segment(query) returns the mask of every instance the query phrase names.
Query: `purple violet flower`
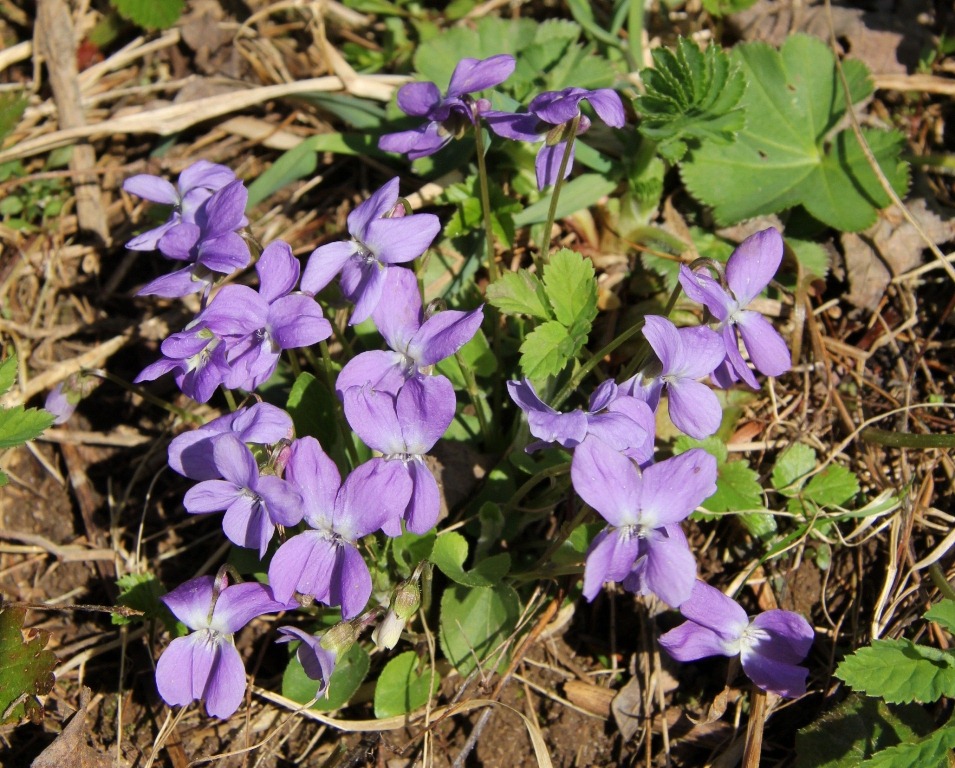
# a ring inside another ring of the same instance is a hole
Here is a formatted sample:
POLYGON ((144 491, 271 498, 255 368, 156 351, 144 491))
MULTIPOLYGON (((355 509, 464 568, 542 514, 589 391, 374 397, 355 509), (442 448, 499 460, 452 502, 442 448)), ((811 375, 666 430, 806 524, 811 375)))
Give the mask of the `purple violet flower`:
POLYGON ((507 382, 508 392, 514 402, 526 413, 531 434, 540 440, 524 448, 527 453, 533 452, 554 443, 568 449, 575 449, 587 441, 589 450, 599 450, 601 445, 625 455, 643 465, 652 459, 655 426, 652 412, 646 402, 623 393, 612 380, 605 381, 591 394, 588 411, 576 410, 566 413, 560 413, 542 401, 529 380, 507 382))
POLYGON ((440 222, 436 215, 425 213, 404 215, 404 207, 398 203, 398 177, 387 183, 352 211, 347 218, 348 230, 352 240, 331 243, 318 247, 310 256, 302 278, 302 292, 313 295, 326 287, 338 273, 342 272, 341 285, 343 295, 356 305, 349 324, 357 324, 368 318, 379 303, 386 276, 391 270, 390 265, 411 261, 424 253, 440 230, 440 222))
POLYGON ((284 439, 291 439, 293 432, 292 418, 284 410, 268 403, 261 402, 221 416, 193 430, 181 434, 172 440, 168 449, 168 464, 177 473, 195 480, 206 480, 222 478, 213 460, 213 439, 221 434, 233 433, 242 443, 270 445, 284 439))
MULTIPOLYGON (((417 534, 424 534, 436 524, 440 507, 440 493, 436 482, 423 457, 444 434, 454 417, 455 409, 455 395, 447 379, 440 377, 423 377, 409 380, 396 396, 367 386, 350 388, 344 392, 344 411, 350 426, 369 447, 384 455, 369 462, 385 464, 384 479, 397 467, 409 478, 408 498, 396 501, 402 508, 401 516, 386 520, 381 529, 389 536, 401 536, 401 519, 406 522, 408 530, 417 534)), ((392 493, 390 489, 381 488, 381 494, 392 493)))
POLYGON ((322 646, 320 637, 308 633, 294 626, 279 627, 278 632, 283 635, 276 643, 289 643, 297 640, 302 642, 296 650, 296 655, 306 675, 311 679, 319 682, 315 697, 321 697, 327 690, 331 676, 334 671, 337 660, 337 653, 322 646))
POLYGON ((637 567, 640 578, 631 578, 629 584, 653 593, 669 605, 678 606, 690 597, 695 577, 696 564, 684 537, 672 530, 716 489, 717 464, 714 457, 702 449, 694 449, 639 470, 629 459, 618 453, 588 451, 584 442, 576 451, 571 470, 573 487, 580 497, 611 524, 595 538, 588 552, 585 569, 583 595, 592 601, 604 582, 626 580, 637 567))
POLYGON ((805 659, 811 647, 814 636, 812 628, 804 618, 796 613, 777 609, 763 612, 750 620, 741 606, 718 590, 700 581, 696 581, 689 599, 678 607, 688 621, 659 637, 661 646, 676 660, 686 662, 716 655, 734 656, 739 654, 744 672, 757 687, 783 697, 794 698, 805 694, 808 671, 797 664, 805 659))
POLYGON ((435 364, 452 355, 473 337, 483 320, 483 306, 469 312, 450 310, 440 311, 425 317, 420 293, 414 272, 403 268, 388 270, 385 287, 380 302, 373 315, 374 322, 392 351, 377 350, 360 353, 347 363, 339 374, 335 387, 340 398, 348 388, 369 384, 375 389, 389 392, 396 395, 407 380, 427 377, 435 364))
POLYGON ((686 434, 698 439, 714 434, 721 424, 722 412, 718 399, 711 389, 698 381, 712 372, 726 355, 721 337, 707 327, 678 328, 665 317, 646 315, 643 333, 658 359, 647 369, 620 386, 621 391, 644 400, 655 412, 663 389, 667 390, 669 414, 674 424, 686 434))
POLYGON ((230 301, 219 301, 219 295, 182 331, 171 335, 159 346, 164 357, 145 368, 135 379, 135 383, 156 379, 167 372, 175 372, 175 381, 183 393, 200 403, 207 402, 219 385, 225 381, 231 371, 227 359, 227 352, 236 341, 257 330, 255 317, 248 312, 245 303, 230 301))
POLYGON ((276 525, 293 526, 301 521, 304 513, 302 497, 297 489, 285 480, 270 474, 260 475, 259 468, 250 449, 233 434, 227 433, 214 438, 212 446, 213 461, 221 479, 211 479, 200 482, 186 493, 183 504, 189 513, 200 514, 224 511, 223 530, 230 541, 239 546, 258 550, 260 558, 264 557, 276 525))
POLYGON ((220 290, 213 302, 219 306, 231 305, 234 312, 244 309, 254 330, 243 338, 230 345, 227 358, 231 370, 224 383, 229 388, 256 389, 275 372, 282 350, 309 346, 331 337, 332 331, 331 324, 323 316, 322 309, 312 296, 291 293, 298 281, 300 267, 288 244, 277 240, 265 248, 256 267, 260 280, 260 287, 258 293, 247 286, 229 285, 220 290))
POLYGON ((246 681, 243 661, 234 644, 233 635, 254 618, 263 614, 284 610, 286 606, 274 600, 269 587, 254 582, 231 585, 217 590, 214 576, 203 576, 188 581, 161 598, 177 618, 194 631, 187 636, 173 639, 159 658, 156 669, 156 683, 160 695, 169 706, 185 705, 196 699, 205 699, 207 713, 213 717, 228 718, 239 708, 245 692, 246 681))
POLYGON ((369 462, 359 466, 341 483, 338 469, 313 437, 305 437, 293 442, 286 468, 286 476, 291 486, 299 491, 304 500, 304 519, 311 528, 288 539, 274 555, 269 568, 269 580, 277 599, 289 601, 296 592, 330 606, 341 606, 343 619, 351 619, 363 610, 371 594, 372 584, 369 570, 355 543, 359 539, 381 528, 388 520, 400 516, 410 492, 411 478, 399 471, 395 463, 382 465, 369 462))
POLYGON ((183 223, 195 224, 197 211, 213 194, 236 179, 235 173, 228 167, 200 159, 182 171, 175 187, 164 178, 147 174, 139 174, 126 179, 122 186, 125 191, 148 201, 173 206, 169 220, 160 226, 139 235, 128 242, 126 246, 130 250, 149 251, 157 249, 159 241, 166 233, 183 223))
POLYGON ((248 192, 241 180, 235 180, 215 192, 196 212, 194 222, 183 221, 162 235, 158 242, 159 251, 169 259, 186 263, 185 267, 155 279, 138 291, 136 295, 156 295, 168 298, 180 297, 200 291, 207 292, 211 287, 217 273, 227 275, 248 265, 251 258, 250 248, 238 231, 249 223, 244 214, 248 196, 248 192))
MULTIPOLYGON (((487 110, 483 115, 490 129, 502 137, 514 140, 532 142, 543 142, 536 159, 536 171, 539 190, 556 183, 573 120, 579 118, 575 135, 581 135, 591 127, 591 120, 580 112, 580 101, 588 101, 598 116, 609 126, 619 128, 625 124, 625 115, 622 102, 617 92, 610 89, 587 90, 573 87, 561 90, 541 93, 530 102, 527 113, 511 113, 487 110)), ((569 175, 573 165, 574 151, 573 145, 565 170, 564 179, 569 175)))
POLYGON ((684 290, 691 299, 704 305, 718 321, 717 330, 721 333, 725 348, 725 359, 713 374, 713 379, 719 386, 726 387, 741 379, 755 390, 759 384, 739 352, 738 332, 756 369, 768 376, 778 376, 791 369, 790 353, 784 340, 768 320, 758 313, 744 308, 770 283, 782 260, 784 248, 783 240, 777 229, 771 227, 748 237, 734 251, 727 262, 725 274, 729 291, 709 275, 692 271, 685 265, 681 265, 679 279, 684 290))
POLYGON ((446 96, 442 97, 437 85, 432 82, 417 82, 404 85, 398 92, 398 105, 406 114, 426 118, 428 122, 416 129, 386 134, 379 139, 379 149, 406 154, 412 160, 436 153, 454 138, 459 137, 471 126, 476 124, 478 116, 489 108, 490 104, 486 99, 474 99, 470 94, 494 87, 505 81, 515 69, 515 60, 511 55, 501 54, 484 59, 462 58, 453 71, 446 96))

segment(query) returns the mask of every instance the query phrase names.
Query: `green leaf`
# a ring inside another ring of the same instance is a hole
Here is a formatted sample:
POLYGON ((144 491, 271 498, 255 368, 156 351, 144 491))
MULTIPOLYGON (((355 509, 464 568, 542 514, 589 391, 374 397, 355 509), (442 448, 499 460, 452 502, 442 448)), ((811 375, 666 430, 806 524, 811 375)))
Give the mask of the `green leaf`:
POLYGON ((311 136, 283 154, 268 168, 249 184, 247 210, 251 210, 255 205, 271 196, 272 194, 297 180, 311 176, 316 172, 319 153, 328 152, 347 155, 377 154, 376 139, 370 135, 356 134, 328 133, 311 136))
POLYGON ((639 128, 640 133, 659 143, 658 150, 668 160, 677 162, 685 153, 688 141, 698 145, 725 145, 733 142, 744 124, 745 114, 740 105, 747 83, 738 63, 731 64, 729 56, 717 45, 709 45, 704 52, 692 39, 679 38, 675 49, 657 48, 652 53, 655 67, 642 70, 641 76, 645 85, 645 93, 636 99, 635 105, 642 118, 639 128))
POLYGON ((54 420, 54 416, 46 411, 35 408, 26 409, 22 406, 16 406, 8 409, 0 409, 0 449, 22 444, 37 437, 46 429, 51 426, 54 420))
POLYGON ((27 98, 21 93, 14 91, 8 91, 0 94, 0 142, 9 134, 10 134, 19 122, 28 104, 27 98))
POLYGON ((831 464, 825 469, 813 476, 803 491, 803 496, 820 506, 839 506, 853 497, 859 492, 859 483, 855 474, 846 468, 839 465, 831 464))
POLYGON ((558 321, 568 328, 579 322, 588 328, 597 314, 597 288, 593 263, 578 253, 566 248, 558 251, 551 256, 550 262, 544 269, 543 281, 548 299, 558 321))
POLYGON ((495 282, 488 286, 486 293, 488 302, 503 312, 511 314, 524 314, 544 320, 549 320, 552 316, 542 284, 536 276, 523 268, 515 272, 506 272, 495 282))
POLYGON ((919 768, 948 768, 951 764, 952 749, 955 748, 955 728, 950 723, 915 743, 902 743, 879 752, 870 759, 858 764, 858 768, 911 768, 915 766, 919 768))
POLYGON ((532 379, 539 379, 559 373, 573 356, 575 350, 574 341, 568 334, 568 329, 556 321, 548 321, 540 325, 527 335, 520 348, 522 354, 520 365, 524 375, 532 379))
POLYGON ((121 17, 149 31, 169 28, 178 20, 185 6, 184 0, 111 0, 112 5, 121 17))
MULTIPOLYGON (((733 60, 740 65, 749 84, 741 102, 746 110, 746 124, 734 143, 725 147, 706 141, 682 164, 682 178, 691 194, 712 207, 717 223, 725 224, 802 205, 814 217, 828 226, 847 231, 859 231, 875 222, 876 210, 890 203, 850 128, 830 137, 846 113, 846 102, 830 48, 823 41, 803 35, 792 35, 778 51, 762 43, 740 44, 733 51, 733 60)), ((908 168, 899 158, 903 137, 896 132, 864 130, 864 134, 877 161, 897 193, 904 194, 908 184, 908 168)), ((866 66, 850 59, 843 66, 854 103, 870 94, 872 87, 866 66)))
POLYGON ((424 534, 419 535, 407 531, 397 538, 392 539, 392 553, 400 575, 404 578, 408 578, 418 563, 429 559, 436 539, 436 532, 432 530, 424 534))
POLYGON ((955 695, 955 657, 952 653, 916 644, 904 639, 875 640, 872 644, 843 659, 834 674, 852 687, 869 695, 881 697, 891 704, 915 701, 927 703, 955 695))
POLYGON ((0 722, 5 723, 18 721, 27 716, 34 720, 42 716, 42 708, 35 696, 50 693, 55 682, 53 671, 58 659, 51 651, 45 649, 49 636, 47 632, 30 629, 23 630, 25 609, 8 608, 0 612, 0 722))
POLYGON ((447 576, 458 584, 472 587, 496 585, 510 569, 511 562, 509 553, 501 553, 478 562, 471 571, 465 571, 463 565, 468 555, 468 544, 464 537, 456 532, 450 532, 437 537, 429 559, 447 576))
POLYGON ((338 415, 336 402, 326 386, 319 382, 311 373, 303 372, 296 378, 288 397, 286 409, 292 418, 297 437, 312 436, 319 440, 326 451, 338 441, 339 433, 335 426, 338 415))
POLYGON ((455 585, 445 590, 441 602, 439 641, 444 655, 460 674, 465 676, 475 669, 476 665, 490 656, 515 626, 520 614, 520 603, 517 594, 512 588, 505 586, 468 588, 462 585, 455 585))
POLYGON ((385 718, 405 714, 425 705, 430 695, 437 691, 440 683, 440 675, 436 672, 431 686, 431 668, 413 651, 407 651, 390 660, 380 673, 375 689, 374 700, 374 710, 376 718, 385 718))
MULTIPOLYGON (((349 701, 363 681, 368 672, 370 665, 369 656, 359 643, 355 643, 337 662, 330 679, 327 691, 311 708, 320 711, 330 711, 339 709, 349 701)), ((282 688, 282 695, 301 704, 309 702, 315 695, 318 689, 318 681, 309 678, 298 660, 297 655, 293 654, 283 675, 282 688)))
POLYGON ((4 395, 8 392, 15 380, 17 368, 17 357, 15 354, 10 356, 5 360, 0 363, 0 395, 4 395))
POLYGON ((772 483, 774 488, 785 495, 792 496, 797 494, 805 482, 803 478, 815 469, 816 463, 816 453, 811 447, 796 442, 778 457, 772 473, 772 483))
POLYGON ((702 0, 703 9, 712 16, 721 17, 730 15, 734 13, 738 13, 749 8, 755 4, 756 0, 702 0))
POLYGON ((159 620, 173 636, 182 636, 188 632, 186 626, 177 620, 160 598, 166 591, 156 575, 148 572, 143 574, 130 573, 119 578, 116 582, 120 592, 116 599, 117 605, 129 607, 143 612, 143 616, 126 617, 116 614, 111 614, 111 620, 114 625, 125 625, 150 619, 159 620))
POLYGON ((726 461, 718 469, 716 493, 702 504, 706 509, 715 512, 733 512, 743 510, 756 510, 764 508, 761 485, 758 480, 758 473, 751 469, 745 460, 726 461))
MULTIPOLYGON (((796 734, 796 768, 856 768, 867 758, 902 741, 909 741, 932 729, 932 721, 921 707, 914 705, 899 707, 896 712, 882 701, 857 694, 852 694, 844 701, 796 734)), ((905 768, 921 763, 907 763, 905 768)))
MULTIPOLYGON (((578 211, 594 205, 604 197, 613 192, 617 185, 617 181, 597 174, 587 173, 573 178, 562 186, 555 216, 558 219, 564 218, 578 211)), ((523 227, 547 221, 552 192, 514 216, 514 224, 518 227, 523 227)))
POLYGON ((955 634, 955 600, 949 599, 944 599, 934 605, 924 614, 924 618, 937 623, 946 629, 950 634, 955 634))

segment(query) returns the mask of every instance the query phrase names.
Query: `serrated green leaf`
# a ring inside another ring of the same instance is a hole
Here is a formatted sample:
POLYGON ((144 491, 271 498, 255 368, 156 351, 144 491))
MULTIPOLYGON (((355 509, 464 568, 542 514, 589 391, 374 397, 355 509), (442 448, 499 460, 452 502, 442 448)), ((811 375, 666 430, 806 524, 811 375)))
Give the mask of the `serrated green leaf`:
POLYGON ((161 583, 155 575, 147 572, 142 574, 130 573, 119 578, 116 582, 120 592, 116 599, 116 604, 142 611, 143 615, 128 617, 115 614, 111 614, 111 622, 115 625, 125 625, 150 619, 160 621, 174 637, 185 635, 188 631, 185 625, 178 621, 172 613, 160 599, 166 591, 161 583))
POLYGON ((438 537, 433 546, 430 559, 446 576, 459 584, 472 587, 496 585, 510 569, 511 561, 509 554, 503 553, 481 560, 469 571, 465 571, 463 566, 468 554, 468 544, 464 537, 456 532, 449 532, 438 537))
POLYGON ((859 491, 859 483, 855 474, 846 468, 839 465, 832 464, 820 472, 812 476, 802 493, 809 500, 820 506, 837 506, 841 505, 856 495, 859 491))
POLYGON ((185 6, 184 0, 111 0, 111 4, 123 18, 149 31, 169 28, 179 19, 185 6))
POLYGON ((540 325, 527 335, 520 348, 522 355, 520 363, 522 373, 528 378, 539 379, 559 373, 567 365, 574 353, 574 343, 565 327, 557 321, 548 321, 540 325))
MULTIPOLYGON (((356 642, 336 663, 326 693, 310 708, 320 711, 330 711, 339 709, 346 704, 358 689, 368 672, 370 665, 369 654, 356 642)), ((307 703, 315 696, 319 683, 307 676, 297 656, 293 653, 283 675, 282 686, 282 695, 301 704, 307 703)))
POLYGON ((814 720, 812 724, 796 734, 796 768, 856 768, 867 758, 902 741, 910 741, 932 729, 932 721, 920 706, 912 705, 891 709, 882 701, 857 694, 851 695, 833 709, 814 720))
POLYGON ((899 744, 881 751, 868 760, 858 764, 860 768, 936 768, 949 768, 951 764, 952 749, 955 748, 955 727, 949 724, 916 742, 899 744))
POLYGON ((731 64, 728 55, 717 45, 709 45, 704 53, 692 39, 680 38, 674 49, 658 48, 653 51, 654 66, 641 72, 646 92, 635 100, 635 106, 641 117, 639 132, 658 143, 660 152, 671 161, 679 160, 687 150, 687 143, 730 144, 745 123, 745 111, 739 106, 747 83, 738 64, 731 64))
POLYGON ((762 490, 758 480, 758 473, 751 469, 744 460, 725 461, 718 469, 717 482, 717 491, 703 503, 705 509, 715 512, 733 512, 745 510, 757 510, 763 508, 762 490))
POLYGON ((829 253, 822 245, 813 241, 801 240, 793 238, 786 238, 786 244, 792 249, 806 276, 823 279, 828 275, 830 258, 829 253))
POLYGON ((8 392, 16 378, 17 364, 17 355, 11 355, 5 360, 0 363, 0 395, 4 395, 8 392))
MULTIPOLYGON (((871 169, 851 129, 844 129, 833 138, 829 136, 846 112, 844 93, 829 46, 817 39, 793 34, 778 51, 762 43, 746 43, 733 48, 733 60, 741 65, 749 85, 741 101, 746 111, 746 124, 734 143, 725 147, 704 141, 681 166, 682 178, 691 194, 712 207, 718 223, 729 223, 802 205, 813 217, 830 226, 850 232, 863 229, 875 221, 876 211, 890 202, 871 169)), ((908 168, 899 158, 902 138, 897 132, 863 131, 874 155, 896 192, 903 195, 908 185, 908 168)), ((859 62, 850 60, 843 65, 853 103, 865 97, 873 89, 867 68, 859 62)))
POLYGON ((0 449, 20 445, 39 436, 46 429, 51 426, 54 420, 53 415, 41 409, 34 408, 26 409, 22 406, 16 406, 8 409, 0 409, 0 449))
POLYGON ((403 578, 408 578, 419 563, 430 558, 436 536, 435 530, 420 535, 406 531, 399 537, 392 539, 392 552, 399 574, 403 578))
POLYGON ((537 277, 525 269, 521 269, 516 272, 506 272, 495 282, 488 286, 486 293, 488 302, 503 312, 510 314, 524 314, 544 320, 552 319, 552 314, 546 300, 543 286, 537 277))
POLYGON ((705 450, 716 458, 719 466, 728 460, 728 450, 725 444, 720 438, 713 436, 702 439, 693 438, 686 435, 680 435, 674 441, 673 451, 676 456, 694 448, 701 448, 705 450))
POLYGON ((58 659, 51 651, 45 649, 49 636, 47 632, 30 629, 23 631, 24 609, 8 608, 0 612, 0 723, 16 722, 27 716, 35 718, 40 716, 42 709, 35 696, 50 693, 55 682, 53 671, 58 659))
POLYGON ((931 607, 924 615, 927 620, 936 622, 947 630, 950 634, 955 634, 955 600, 949 599, 944 599, 931 607))
POLYGON ((423 662, 414 651, 407 651, 390 660, 380 673, 376 684, 374 698, 374 711, 377 718, 392 717, 410 712, 424 705, 429 698, 429 694, 437 692, 440 682, 440 675, 435 671, 433 683, 430 666, 423 662))
POLYGON ((549 263, 544 269, 543 281, 547 297, 557 320, 567 328, 580 324, 589 327, 597 313, 597 289, 593 264, 590 260, 569 249, 561 249, 552 255, 549 263))
POLYGON ((791 496, 797 494, 805 482, 803 478, 816 468, 816 453, 812 448, 798 442, 790 447, 778 457, 772 473, 772 484, 777 491, 791 496))
POLYGON ((904 639, 875 640, 872 644, 843 659, 834 674, 853 688, 869 695, 881 697, 889 703, 905 703, 915 701, 926 703, 934 702, 943 696, 948 697, 955 695, 955 657, 952 653, 916 644, 904 639))
POLYGON ((475 669, 476 665, 490 656, 514 627, 520 614, 520 603, 516 592, 507 586, 469 588, 462 585, 454 585, 445 590, 441 602, 439 640, 443 653, 460 674, 465 676, 475 669))

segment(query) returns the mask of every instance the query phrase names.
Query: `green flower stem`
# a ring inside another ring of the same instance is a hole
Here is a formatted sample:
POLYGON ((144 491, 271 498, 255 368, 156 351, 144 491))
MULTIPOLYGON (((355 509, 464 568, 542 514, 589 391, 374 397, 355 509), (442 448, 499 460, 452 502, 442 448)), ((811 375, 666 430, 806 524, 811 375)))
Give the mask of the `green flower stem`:
POLYGON ((874 428, 865 428, 861 433, 862 440, 869 443, 873 443, 889 447, 921 449, 928 449, 939 448, 948 449, 955 448, 955 435, 949 434, 916 434, 901 432, 896 432, 874 428))
POLYGON ((223 387, 222 391, 225 398, 228 406, 231 412, 235 412, 238 406, 233 393, 230 389, 223 387))
POLYGON ((499 275, 495 257, 493 229, 492 224, 487 171, 484 151, 483 130, 480 122, 475 122, 475 139, 478 167, 479 182, 486 242, 488 276, 491 283, 495 282, 499 275))
MULTIPOLYGON (((621 375, 621 380, 625 381, 634 375, 644 363, 650 350, 648 342, 643 337, 632 359, 624 369, 621 375)), ((670 295, 668 302, 664 309, 663 316, 667 318, 672 311, 677 301, 682 290, 682 286, 678 283, 670 295)))
POLYGON ((485 405, 473 371, 460 352, 455 352, 455 358, 464 376, 467 392, 476 413, 485 447, 490 449, 493 436, 485 411, 485 405))
POLYGON ((287 350, 289 363, 294 378, 298 378, 302 371, 297 355, 291 350, 287 350))
POLYGON ((608 355, 642 329, 644 324, 642 319, 623 332, 596 353, 585 363, 577 371, 560 391, 551 404, 557 410, 577 388, 588 373, 608 355))
POLYGON ((345 419, 343 406, 336 395, 331 371, 333 366, 328 347, 327 341, 320 341, 319 346, 323 363, 321 367, 326 385, 336 404, 336 421, 341 432, 345 449, 352 467, 358 466, 359 461, 357 449, 354 443, 354 437, 345 419))
POLYGON ((513 510, 518 504, 530 491, 534 487, 544 480, 555 478, 564 475, 569 474, 570 468, 570 462, 565 462, 560 464, 549 467, 537 473, 529 479, 512 495, 510 500, 503 506, 502 513, 506 513, 513 510))
POLYGON ((197 424, 202 424, 205 420, 200 416, 173 405, 155 396, 141 387, 130 383, 118 377, 104 369, 86 369, 81 372, 85 375, 94 376, 109 381, 126 390, 141 397, 146 401, 169 412, 187 421, 197 424))
POLYGON ((635 72, 643 68, 643 58, 642 35, 644 28, 644 3, 639 0, 631 0, 629 4, 627 29, 628 37, 628 48, 631 70, 635 72))
POLYGON ((542 273, 540 268, 549 261, 549 253, 552 228, 554 224, 559 196, 562 186, 580 121, 579 113, 571 122, 569 127, 565 150, 559 167, 558 174, 553 190, 541 246, 537 261, 538 274, 542 273))
POLYGON ((955 592, 937 562, 929 566, 929 574, 934 584, 945 599, 955 600, 955 592))

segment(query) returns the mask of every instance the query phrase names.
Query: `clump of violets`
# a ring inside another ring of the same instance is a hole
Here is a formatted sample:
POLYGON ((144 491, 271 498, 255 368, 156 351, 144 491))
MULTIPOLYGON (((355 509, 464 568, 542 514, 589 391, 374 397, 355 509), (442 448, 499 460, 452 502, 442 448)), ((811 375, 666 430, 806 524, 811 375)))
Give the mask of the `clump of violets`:
POLYGON ((517 63, 511 55, 501 54, 484 59, 464 58, 454 68, 446 95, 442 95, 434 82, 418 82, 406 84, 399 90, 397 98, 399 107, 408 115, 424 118, 428 121, 415 129, 382 135, 379 141, 379 149, 405 154, 412 160, 431 155, 439 151, 454 138, 460 138, 463 133, 476 125, 480 115, 489 109, 490 103, 485 99, 475 99, 472 94, 500 85, 512 74, 517 63))
MULTIPOLYGON (((491 130, 502 137, 514 140, 542 144, 535 162, 538 186, 541 190, 557 182, 564 156, 567 150, 567 142, 590 129, 591 120, 579 110, 581 101, 588 102, 602 121, 611 127, 620 128, 625 124, 625 114, 620 96, 611 89, 589 90, 572 87, 561 90, 541 93, 529 103, 527 113, 510 113, 498 111, 488 111, 483 115, 491 130)), ((563 177, 568 177, 573 166, 574 148, 572 144, 563 177)))
POLYGON ((204 576, 187 581, 161 598, 175 616, 192 631, 188 636, 175 638, 160 656, 156 669, 156 682, 161 698, 171 706, 182 706, 198 699, 204 699, 208 715, 227 719, 239 708, 245 692, 246 684, 244 664, 234 642, 234 634, 257 616, 284 610, 286 606, 274 600, 269 586, 253 582, 228 585, 223 573, 220 577, 204 576))
POLYGON ((725 359, 712 375, 718 386, 727 387, 740 380, 755 389, 760 385, 739 351, 739 335, 756 369, 767 376, 778 376, 790 369, 790 354, 786 343, 770 322, 757 312, 745 309, 765 288, 775 275, 782 260, 784 249, 782 235, 774 228, 767 228, 745 239, 730 256, 725 269, 725 286, 711 276, 681 264, 679 279, 681 286, 690 298, 705 306, 715 319, 724 343, 725 359))
POLYGON ((398 177, 387 183, 348 215, 347 224, 352 240, 330 243, 319 247, 310 255, 302 280, 302 290, 311 296, 323 289, 340 273, 342 294, 356 305, 349 324, 357 324, 368 318, 376 308, 381 297, 387 275, 393 265, 408 262, 422 255, 440 230, 440 222, 434 214, 423 213, 406 215, 404 207, 398 200, 398 177))
POLYGON ((766 611, 750 619, 740 605, 717 589, 697 580, 689 598, 678 607, 687 621, 659 638, 660 645, 676 660, 686 662, 717 655, 732 656, 739 655, 743 671, 757 687, 787 698, 794 698, 805 694, 808 671, 799 665, 809 653, 814 637, 813 629, 801 615, 779 609, 766 611))

